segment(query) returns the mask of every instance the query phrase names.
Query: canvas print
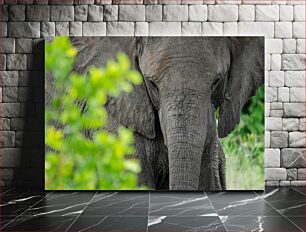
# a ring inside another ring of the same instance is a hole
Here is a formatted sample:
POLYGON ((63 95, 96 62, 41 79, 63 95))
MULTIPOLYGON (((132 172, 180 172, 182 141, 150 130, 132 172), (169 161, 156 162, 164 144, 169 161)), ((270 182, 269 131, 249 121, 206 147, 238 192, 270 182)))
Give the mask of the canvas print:
POLYGON ((264 37, 71 37, 56 37, 45 43, 45 189, 50 190, 202 190, 209 191, 263 189, 264 183, 263 155, 264 149, 264 37))

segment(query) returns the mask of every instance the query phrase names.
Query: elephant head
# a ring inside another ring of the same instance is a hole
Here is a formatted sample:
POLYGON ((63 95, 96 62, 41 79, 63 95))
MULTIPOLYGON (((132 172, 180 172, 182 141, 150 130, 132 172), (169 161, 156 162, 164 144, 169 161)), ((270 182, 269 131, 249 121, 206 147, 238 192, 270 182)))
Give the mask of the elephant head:
POLYGON ((76 66, 82 72, 86 70, 89 65, 103 66, 109 58, 113 58, 119 50, 129 54, 135 68, 143 75, 144 81, 142 85, 136 87, 132 93, 124 93, 118 98, 109 100, 106 106, 111 116, 116 118, 121 124, 150 139, 154 139, 156 126, 160 126, 163 135, 164 143, 168 150, 169 170, 169 190, 197 190, 199 185, 199 179, 201 163, 201 159, 204 149, 210 142, 212 130, 216 128, 215 112, 219 107, 218 132, 219 137, 224 137, 233 130, 239 122, 240 112, 250 96, 254 95, 258 87, 264 80, 263 62, 264 62, 263 37, 143 37, 137 38, 125 37, 107 37, 101 38, 72 39, 73 44, 80 52, 76 66))

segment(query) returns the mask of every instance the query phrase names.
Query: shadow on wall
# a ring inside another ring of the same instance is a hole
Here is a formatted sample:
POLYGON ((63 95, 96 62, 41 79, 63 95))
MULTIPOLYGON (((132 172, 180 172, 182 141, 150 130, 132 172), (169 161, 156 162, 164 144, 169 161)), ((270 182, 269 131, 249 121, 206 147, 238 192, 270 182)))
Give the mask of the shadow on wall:
POLYGON ((23 133, 21 131, 16 140, 19 141, 16 145, 21 148, 21 153, 20 168, 14 172, 14 185, 21 186, 27 186, 36 187, 40 189, 44 189, 44 146, 45 148, 44 139, 44 81, 45 77, 44 68, 44 40, 39 40, 33 47, 32 54, 28 63, 28 74, 18 78, 27 78, 26 83, 26 87, 22 87, 25 92, 23 102, 21 105, 21 110, 24 121, 23 133))

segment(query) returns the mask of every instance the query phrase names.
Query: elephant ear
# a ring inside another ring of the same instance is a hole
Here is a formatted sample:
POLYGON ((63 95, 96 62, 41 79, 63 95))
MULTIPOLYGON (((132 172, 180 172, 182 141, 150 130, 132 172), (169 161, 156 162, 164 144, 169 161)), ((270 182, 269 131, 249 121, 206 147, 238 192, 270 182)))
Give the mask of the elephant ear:
POLYGON ((240 121, 240 113, 243 107, 248 101, 251 96, 255 95, 256 91, 260 85, 264 83, 264 37, 238 37, 234 38, 229 38, 229 44, 231 57, 230 66, 227 78, 224 98, 219 109, 218 133, 220 138, 227 136, 235 127, 240 121))
MULTIPOLYGON (((116 121, 132 130, 141 134, 149 138, 155 138, 155 121, 153 107, 148 96, 144 83, 140 85, 134 86, 134 90, 130 93, 123 93, 117 98, 109 97, 105 106, 108 112, 109 117, 116 119, 116 121)), ((115 59, 118 52, 124 52, 130 57, 133 68, 139 70, 137 60, 136 39, 132 37, 97 37, 77 38, 71 38, 72 44, 77 48, 78 52, 75 68, 75 70, 82 73, 86 73, 91 65, 98 67, 104 66, 109 59, 115 59)))

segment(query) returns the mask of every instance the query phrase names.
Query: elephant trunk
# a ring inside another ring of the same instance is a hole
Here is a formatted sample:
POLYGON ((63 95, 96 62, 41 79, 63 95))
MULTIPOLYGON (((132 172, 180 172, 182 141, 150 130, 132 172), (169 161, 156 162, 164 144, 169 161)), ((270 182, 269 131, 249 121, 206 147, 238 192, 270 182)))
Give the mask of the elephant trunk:
POLYGON ((169 186, 170 190, 198 190, 199 186, 199 182, 201 162, 206 136, 206 114, 204 98, 200 95, 188 94, 181 94, 172 96, 171 99, 165 101, 162 107, 163 108, 160 115, 161 120, 165 125, 166 130, 163 131, 165 142, 168 148, 169 170, 169 186))

